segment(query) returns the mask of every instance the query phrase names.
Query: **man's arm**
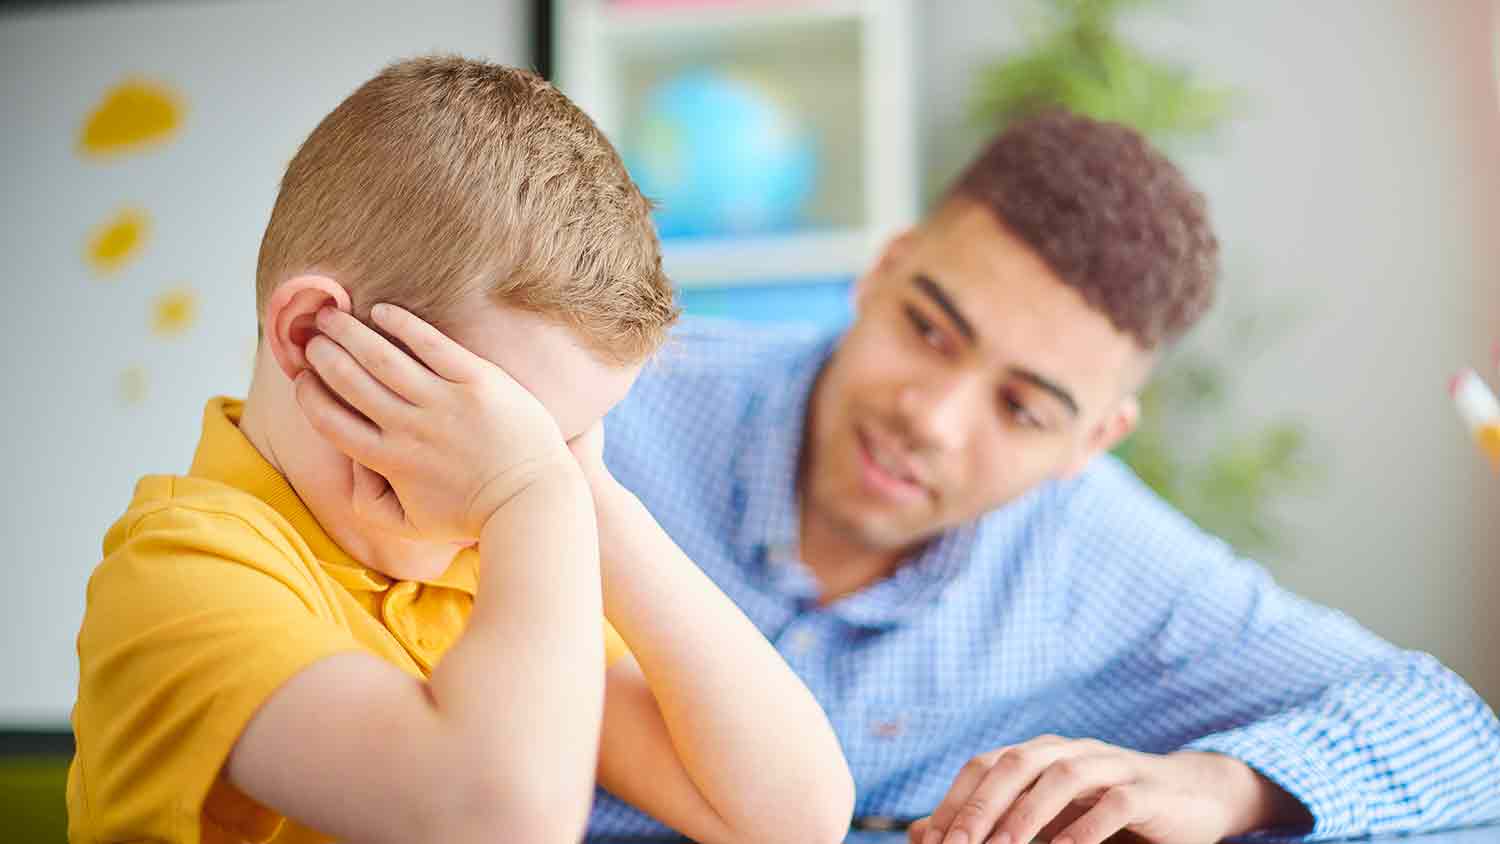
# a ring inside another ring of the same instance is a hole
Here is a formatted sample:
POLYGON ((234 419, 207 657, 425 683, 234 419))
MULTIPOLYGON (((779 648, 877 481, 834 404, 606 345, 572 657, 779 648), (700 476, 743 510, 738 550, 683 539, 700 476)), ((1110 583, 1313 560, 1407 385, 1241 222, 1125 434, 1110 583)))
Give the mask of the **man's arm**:
POLYGON ((1045 737, 978 755, 959 774, 945 799, 913 834, 913 841, 992 840, 1025 841, 1043 829, 1054 840, 1093 844, 1122 829, 1154 842, 1192 842, 1276 827, 1322 836, 1426 829, 1500 814, 1500 724, 1473 691, 1429 656, 1398 651, 1339 613, 1304 601, 1278 588, 1266 573, 1201 532, 1111 461, 1103 461, 1058 501, 1058 580, 1066 585, 1062 627, 1078 682, 1059 705, 1058 723, 1070 738, 1045 737))
POLYGON ((1078 631, 1110 631, 1121 640, 1113 655, 1083 669, 1094 676, 1077 708, 1086 733, 1114 743, 1162 752, 1181 749, 1221 753, 1240 760, 1295 797, 1311 815, 1311 833, 1319 836, 1419 829, 1479 818, 1500 810, 1500 725, 1484 702, 1459 678, 1428 655, 1399 651, 1340 613, 1303 600, 1278 587, 1263 569, 1236 557, 1226 545, 1200 532, 1118 467, 1107 466, 1079 490, 1068 519, 1078 530, 1070 627, 1078 631))
POLYGON ((599 784, 695 840, 711 844, 734 842, 838 842, 847 832, 854 799, 853 783, 836 737, 815 699, 750 621, 675 545, 642 504, 604 471, 596 442, 574 447, 589 474, 599 518, 605 613, 632 649, 635 660, 622 660, 608 672, 599 784))

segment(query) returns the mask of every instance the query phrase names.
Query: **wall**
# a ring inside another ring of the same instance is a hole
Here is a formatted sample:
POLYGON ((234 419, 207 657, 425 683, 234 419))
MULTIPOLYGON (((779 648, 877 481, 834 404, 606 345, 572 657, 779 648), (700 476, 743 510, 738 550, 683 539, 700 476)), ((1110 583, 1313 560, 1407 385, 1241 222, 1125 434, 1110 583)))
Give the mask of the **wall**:
MULTIPOLYGON (((1497 106, 1494 8, 1484 0, 1432 4, 1422 0, 1204 1, 1168 4, 1132 22, 1142 42, 1247 93, 1243 115, 1222 137, 1184 152, 1182 161, 1207 192, 1226 251, 1225 301, 1294 302, 1300 315, 1283 341, 1260 358, 1244 362, 1241 412, 1246 420, 1293 414, 1307 421, 1319 441, 1327 471, 1324 481, 1282 508, 1294 549, 1267 562, 1286 585, 1339 608, 1402 645, 1434 652, 1500 704, 1500 518, 1500 479, 1483 469, 1446 399, 1445 383, 1457 366, 1475 365, 1493 382, 1500 379, 1489 353, 1490 341, 1500 339, 1500 110, 1497 106)), ((954 0, 936 8, 925 33, 927 146, 934 184, 950 175, 978 140, 963 121, 975 69, 999 50, 1019 43, 1017 2, 954 0)))
POLYGON ((317 3, 287 2, 80 4, 65 12, 31 12, 0 17, 0 110, 6 126, 0 168, 0 249, 9 306, 0 317, 0 394, 5 397, 0 446, 9 487, 0 510, 0 535, 8 539, 6 611, 0 617, 1 726, 63 725, 74 694, 76 663, 73 652, 87 574, 97 562, 102 531, 125 508, 135 478, 148 472, 185 471, 198 435, 203 402, 214 394, 244 394, 256 337, 253 288, 257 248, 285 163, 321 116, 392 58, 438 49, 526 64, 531 50, 526 0, 450 0, 420 4, 378 0, 322 0, 317 3), (181 91, 188 107, 180 136, 157 148, 104 160, 87 160, 76 154, 78 131, 104 92, 128 73, 163 80, 181 91), (151 214, 151 234, 139 259, 109 278, 95 278, 82 256, 94 226, 128 203, 151 214), (165 337, 152 331, 154 297, 186 286, 196 294, 195 319, 180 308, 165 337))

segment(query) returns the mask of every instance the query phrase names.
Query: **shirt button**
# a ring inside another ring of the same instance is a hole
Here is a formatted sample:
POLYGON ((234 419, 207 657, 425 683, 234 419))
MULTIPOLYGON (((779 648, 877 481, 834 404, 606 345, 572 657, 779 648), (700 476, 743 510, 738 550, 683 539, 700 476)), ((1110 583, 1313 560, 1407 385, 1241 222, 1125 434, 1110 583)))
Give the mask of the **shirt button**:
POLYGON ((883 739, 893 739, 901 737, 905 731, 905 725, 900 719, 871 722, 870 729, 872 736, 883 739))
POLYGON ((793 632, 789 644, 793 653, 797 655, 804 655, 810 651, 817 643, 817 636, 811 631, 804 629, 793 632))

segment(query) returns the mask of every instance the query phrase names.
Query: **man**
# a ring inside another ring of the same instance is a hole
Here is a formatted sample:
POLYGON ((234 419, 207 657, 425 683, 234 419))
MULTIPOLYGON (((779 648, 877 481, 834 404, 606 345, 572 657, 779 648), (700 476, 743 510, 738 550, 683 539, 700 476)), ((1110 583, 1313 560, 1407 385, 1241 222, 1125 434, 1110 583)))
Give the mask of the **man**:
MULTIPOLYGON (((1299 600, 1156 498, 1107 452, 1136 426, 1139 391, 1159 356, 1210 304, 1218 252, 1201 196, 1131 129, 1056 112, 1024 122, 998 137, 958 180, 930 219, 892 241, 857 287, 855 322, 841 338, 702 325, 685 331, 609 418, 608 465, 773 642, 830 713, 858 783, 856 817, 918 818, 909 835, 919 844, 1020 844, 1039 834, 1073 844, 1094 844, 1123 829, 1156 842, 1203 842, 1271 827, 1322 836, 1430 827, 1500 815, 1500 722, 1464 682, 1426 655, 1398 651, 1338 613, 1299 600)), ((636 834, 660 828, 607 796, 593 810, 592 833, 636 834)))

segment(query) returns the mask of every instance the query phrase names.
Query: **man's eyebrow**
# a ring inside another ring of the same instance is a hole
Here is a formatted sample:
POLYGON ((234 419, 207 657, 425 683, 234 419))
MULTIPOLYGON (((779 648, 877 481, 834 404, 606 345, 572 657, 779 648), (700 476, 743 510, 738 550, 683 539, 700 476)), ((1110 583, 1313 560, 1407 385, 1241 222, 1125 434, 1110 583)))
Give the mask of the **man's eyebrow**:
POLYGON ((1079 415, 1079 408, 1077 402, 1069 392, 1060 385, 1030 370, 1012 367, 1009 371, 1012 376, 1029 383, 1051 394, 1060 401, 1075 418, 1079 415))
POLYGON ((936 282, 925 274, 917 273, 913 279, 913 283, 920 290, 942 310, 955 325, 958 331, 971 343, 977 342, 977 334, 969 320, 962 313, 944 289, 936 282))
MULTIPOLYGON (((972 324, 963 314, 941 285, 925 274, 919 273, 913 276, 913 284, 948 316, 962 335, 971 343, 977 342, 978 336, 972 324)), ((1059 384, 1031 370, 1013 367, 1009 370, 1011 375, 1029 383, 1051 394, 1076 418, 1080 413, 1077 401, 1070 392, 1059 384)))

